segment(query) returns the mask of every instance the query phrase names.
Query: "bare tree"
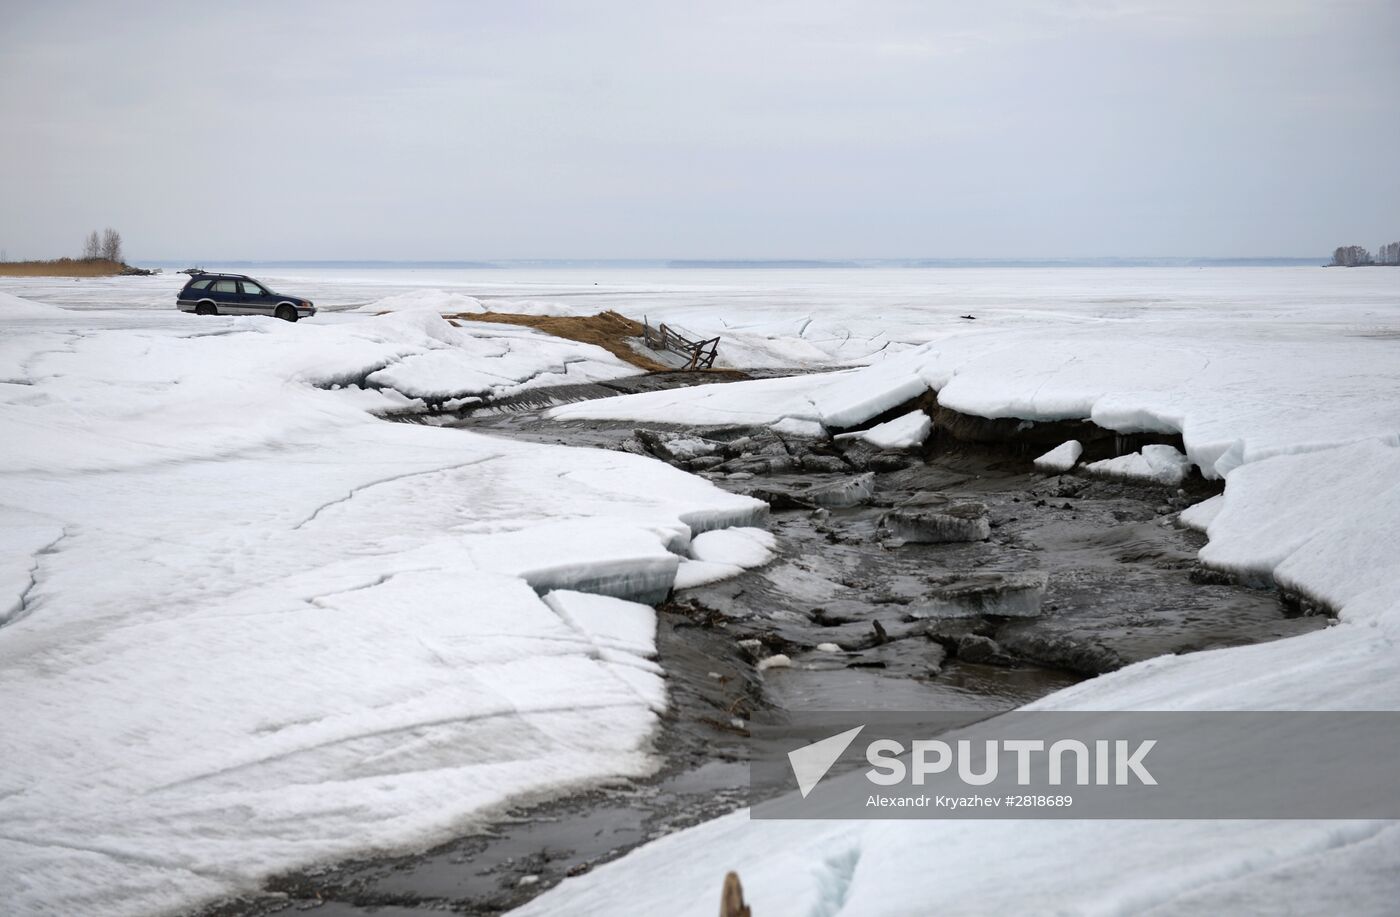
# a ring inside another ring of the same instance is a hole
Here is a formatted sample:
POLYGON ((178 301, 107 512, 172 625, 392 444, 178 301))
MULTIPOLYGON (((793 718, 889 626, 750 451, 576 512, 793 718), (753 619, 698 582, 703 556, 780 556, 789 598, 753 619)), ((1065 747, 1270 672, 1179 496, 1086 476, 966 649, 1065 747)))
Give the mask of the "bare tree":
POLYGON ((122 262, 121 235, 114 229, 109 227, 102 233, 101 246, 101 257, 107 261, 122 262))
POLYGON ((95 260, 101 257, 101 239, 98 232, 94 230, 85 239, 82 258, 85 260, 95 260))
POLYGON ((1374 263, 1370 252, 1361 246, 1355 245, 1338 247, 1334 252, 1332 265, 1343 266, 1369 265, 1374 263))

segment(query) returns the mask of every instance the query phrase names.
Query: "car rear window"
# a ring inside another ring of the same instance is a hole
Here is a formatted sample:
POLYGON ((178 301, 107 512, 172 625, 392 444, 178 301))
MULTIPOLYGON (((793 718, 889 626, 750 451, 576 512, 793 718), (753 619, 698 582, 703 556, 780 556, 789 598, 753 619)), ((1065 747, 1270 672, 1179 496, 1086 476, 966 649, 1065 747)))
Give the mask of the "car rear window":
POLYGON ((195 289, 202 290, 207 288, 213 280, 207 279, 193 281, 190 285, 191 289, 195 289))
POLYGON ((217 292, 233 293, 237 292, 236 281, 230 280, 220 280, 214 283, 213 290, 217 292))

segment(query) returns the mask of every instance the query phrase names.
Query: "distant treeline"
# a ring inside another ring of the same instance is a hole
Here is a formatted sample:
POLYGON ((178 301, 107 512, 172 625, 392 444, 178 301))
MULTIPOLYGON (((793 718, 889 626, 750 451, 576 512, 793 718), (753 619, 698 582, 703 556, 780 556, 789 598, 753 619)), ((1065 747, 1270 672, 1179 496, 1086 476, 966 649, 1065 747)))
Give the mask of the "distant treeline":
POLYGON ((1338 247, 1334 252, 1331 266, 1343 266, 1400 265, 1400 242, 1393 242, 1380 246, 1375 256, 1363 246, 1353 245, 1338 247))

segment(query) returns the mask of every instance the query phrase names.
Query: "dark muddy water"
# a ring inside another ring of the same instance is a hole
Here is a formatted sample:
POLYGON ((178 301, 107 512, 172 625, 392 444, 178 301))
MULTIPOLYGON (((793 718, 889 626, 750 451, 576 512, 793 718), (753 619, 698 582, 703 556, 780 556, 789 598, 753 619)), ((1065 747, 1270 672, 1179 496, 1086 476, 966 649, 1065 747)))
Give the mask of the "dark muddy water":
MULTIPOLYGON (((1199 568, 1194 557, 1204 538, 1175 524, 1175 511, 1214 492, 1201 481, 1181 491, 1084 478, 1033 474, 1024 458, 953 446, 876 474, 870 501, 849 508, 775 508, 769 522, 780 549, 771 564, 729 580, 676 593, 659 609, 658 656, 668 675, 672 705, 656 741, 663 768, 651 779, 623 782, 514 812, 490 830, 421 853, 339 864, 278 877, 260 895, 225 902, 205 915, 264 914, 309 907, 324 915, 455 913, 496 914, 649 840, 742 807, 747 789, 744 724, 754 710, 1007 710, 1099 673, 1152 656, 1276 639, 1325 626, 1325 618, 1290 615, 1273 590, 1245 588, 1199 568), (891 507, 932 498, 985 504, 991 535, 987 540, 947 544, 895 544, 880 523, 891 507), (948 601, 947 582, 1045 575, 1038 615, 1000 616, 948 601), (756 661, 781 652, 792 666, 759 671, 756 661)), ((484 433, 544 442, 636 450, 632 425, 546 422, 537 410, 552 403, 691 381, 677 374, 559 392, 536 392, 470 416, 435 420, 484 433)), ((727 489, 764 495, 802 494, 813 482, 851 477, 848 472, 708 476, 727 489)), ((754 432, 734 430, 705 435, 737 438, 754 432)))

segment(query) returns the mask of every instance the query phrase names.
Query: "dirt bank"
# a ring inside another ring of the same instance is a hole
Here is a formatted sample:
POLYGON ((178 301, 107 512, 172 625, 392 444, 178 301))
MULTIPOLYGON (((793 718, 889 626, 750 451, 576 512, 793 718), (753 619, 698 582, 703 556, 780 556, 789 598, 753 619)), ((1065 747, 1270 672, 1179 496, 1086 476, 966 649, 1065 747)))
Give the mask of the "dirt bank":
MULTIPOLYGON (((641 340, 644 330, 642 324, 613 311, 609 310, 592 316, 542 316, 499 312, 446 314, 445 318, 456 323, 464 321, 477 321, 528 326, 558 337, 595 345, 603 348, 625 362, 649 372, 666 372, 671 368, 639 351, 629 342, 641 340)), ((724 370, 710 371, 722 376, 735 374, 724 370)))

